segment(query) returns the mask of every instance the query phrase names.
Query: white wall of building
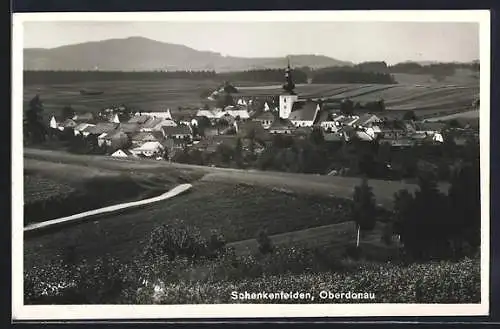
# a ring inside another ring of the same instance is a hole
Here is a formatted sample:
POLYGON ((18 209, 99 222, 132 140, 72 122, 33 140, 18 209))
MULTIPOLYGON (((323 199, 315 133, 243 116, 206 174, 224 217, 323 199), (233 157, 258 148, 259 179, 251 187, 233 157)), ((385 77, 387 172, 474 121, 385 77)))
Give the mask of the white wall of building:
POLYGON ((298 100, 298 95, 280 95, 280 101, 279 99, 280 105, 279 114, 280 118, 287 119, 291 113, 293 104, 298 100))

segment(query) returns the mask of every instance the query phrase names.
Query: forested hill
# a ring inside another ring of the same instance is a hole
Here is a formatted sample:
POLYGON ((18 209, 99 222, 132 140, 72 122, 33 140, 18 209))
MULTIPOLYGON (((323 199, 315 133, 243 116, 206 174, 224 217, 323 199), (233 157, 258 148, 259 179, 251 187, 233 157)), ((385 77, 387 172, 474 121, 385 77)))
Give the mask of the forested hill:
MULTIPOLYGON (((286 66, 287 61, 285 57, 267 58, 248 58, 225 56, 217 52, 195 50, 186 46, 161 42, 141 37, 130 37, 123 39, 112 39, 94 42, 89 42, 48 49, 34 48, 28 48, 24 50, 24 70, 71 71, 85 71, 98 69, 104 71, 152 71, 157 70, 180 71, 186 70, 199 71, 204 70, 221 72, 263 69, 282 68, 286 66)), ((304 54, 306 55, 291 55, 290 60, 294 67, 307 66, 313 68, 318 68, 334 66, 349 66, 353 64, 325 56, 304 54)))

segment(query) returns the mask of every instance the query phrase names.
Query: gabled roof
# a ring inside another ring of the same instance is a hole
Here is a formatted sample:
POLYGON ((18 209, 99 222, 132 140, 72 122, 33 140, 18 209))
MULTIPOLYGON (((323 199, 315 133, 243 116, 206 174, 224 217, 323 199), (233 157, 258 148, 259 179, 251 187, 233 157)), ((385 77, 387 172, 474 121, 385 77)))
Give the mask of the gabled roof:
POLYGON ((139 130, 140 126, 139 124, 135 123, 120 123, 118 127, 120 130, 126 133, 133 133, 139 130))
POLYGON ((254 120, 261 121, 265 121, 274 120, 276 119, 276 115, 272 112, 271 111, 267 111, 260 114, 253 118, 254 120))
POLYGON ((243 109, 241 109, 235 108, 237 109, 230 108, 232 109, 226 109, 222 112, 217 114, 218 117, 226 115, 228 115, 234 118, 239 117, 242 119, 247 119, 250 117, 248 111, 243 109))
POLYGON ((349 125, 353 124, 359 120, 359 118, 355 117, 343 117, 336 120, 334 121, 337 121, 342 124, 349 125))
POLYGON ((94 119, 94 114, 90 112, 86 112, 88 113, 80 113, 74 116, 75 121, 79 121, 90 120, 94 119))
POLYGON ((115 130, 104 134, 106 134, 106 135, 102 137, 100 135, 99 137, 107 139, 107 140, 121 137, 125 137, 126 136, 125 132, 124 132, 120 130, 115 130))
POLYGON ((60 125, 65 127, 70 126, 76 126, 76 122, 73 120, 71 119, 67 119, 63 121, 60 125))
POLYGON ((112 156, 115 156, 115 154, 118 154, 122 152, 123 153, 129 156, 132 155, 133 155, 129 150, 123 149, 120 149, 116 150, 113 154, 112 152, 112 156))
POLYGON ((188 126, 184 125, 180 125, 175 127, 171 126, 163 126, 162 129, 166 136, 174 135, 191 135, 192 133, 191 128, 188 126))
POLYGON ((158 132, 139 132, 133 135, 132 138, 133 141, 138 141, 153 140, 157 140, 159 141, 163 139, 163 135, 161 132, 157 131, 158 132))
POLYGON ((131 117, 129 121, 127 122, 130 123, 143 124, 152 119, 152 117, 147 115, 137 115, 139 116, 135 116, 131 117))
POLYGON ((357 125, 359 125, 363 126, 371 122, 376 122, 381 120, 376 116, 377 115, 367 113, 369 114, 364 114, 360 116, 358 120, 356 122, 357 125))
POLYGON ((87 132, 90 134, 101 135, 102 133, 106 133, 116 129, 117 128, 119 124, 113 123, 102 122, 98 123, 94 126, 90 126, 86 128, 82 131, 87 132))
POLYGON ((216 118, 217 116, 215 111, 204 109, 200 109, 196 114, 197 117, 206 117, 210 119, 212 118, 216 118))
POLYGON ((311 101, 298 101, 293 103, 292 110, 288 118, 289 120, 296 121, 314 121, 319 110, 319 104, 315 102, 311 101))
POLYGON ((418 131, 439 131, 443 130, 446 126, 446 124, 445 123, 435 122, 416 122, 415 124, 417 132, 418 131))
POLYGON ((180 112, 175 112, 173 113, 172 114, 172 119, 178 121, 189 121, 196 116, 196 114, 192 114, 180 112))
POLYGON ((132 149, 135 151, 152 151, 160 148, 164 148, 162 144, 160 142, 156 141, 150 141, 152 142, 147 142, 140 146, 140 147, 132 149))
POLYGON ((88 127, 93 126, 95 125, 93 124, 85 123, 81 123, 77 125, 73 128, 75 129, 73 130, 82 131, 88 127))
POLYGON ((397 122, 387 121, 385 121, 378 124, 379 127, 382 132, 387 131, 404 131, 404 129, 401 125, 401 123, 397 122))
POLYGON ((152 119, 147 121, 139 127, 142 129, 150 129, 155 127, 165 120, 162 118, 155 118, 157 119, 152 119))

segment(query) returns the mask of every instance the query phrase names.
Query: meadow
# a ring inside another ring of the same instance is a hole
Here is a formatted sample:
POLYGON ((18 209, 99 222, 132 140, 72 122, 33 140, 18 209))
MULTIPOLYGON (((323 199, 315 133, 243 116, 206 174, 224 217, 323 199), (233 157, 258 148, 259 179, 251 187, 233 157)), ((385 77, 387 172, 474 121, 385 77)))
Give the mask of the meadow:
MULTIPOLYGON (((199 108, 209 101, 200 96, 204 93, 214 90, 220 85, 220 81, 212 80, 177 79, 159 80, 89 81, 82 83, 52 84, 48 85, 30 84, 24 86, 24 97, 25 105, 36 93, 40 95, 47 113, 58 113, 65 106, 70 105, 78 112, 96 112, 105 107, 124 104, 138 110, 149 111, 163 111, 167 109, 176 110, 180 107, 185 108, 199 108), (103 91, 102 95, 80 95, 80 89, 86 89, 103 91)), ((296 91, 302 98, 329 98, 340 99, 348 97, 355 102, 366 102, 384 99, 387 109, 394 110, 417 110, 426 115, 444 111, 462 111, 470 108, 473 101, 479 94, 479 85, 477 81, 468 81, 461 83, 405 83, 393 85, 367 84, 297 84, 296 91)), ((253 83, 241 81, 232 82, 240 91, 234 96, 257 97, 277 96, 282 92, 281 85, 267 83, 253 83)))

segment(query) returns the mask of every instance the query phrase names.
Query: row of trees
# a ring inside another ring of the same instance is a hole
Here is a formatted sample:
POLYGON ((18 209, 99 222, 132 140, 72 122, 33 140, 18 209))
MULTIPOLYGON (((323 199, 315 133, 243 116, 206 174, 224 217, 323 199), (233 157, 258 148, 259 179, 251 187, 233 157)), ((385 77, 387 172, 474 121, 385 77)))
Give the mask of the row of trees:
POLYGON ((312 79, 312 83, 359 83, 382 84, 396 84, 396 81, 392 75, 384 73, 365 71, 355 68, 350 68, 340 67, 338 68, 332 68, 320 69, 313 72, 312 79))
POLYGON ((407 62, 405 63, 399 63, 389 67, 390 72, 393 73, 421 74, 442 75, 453 75, 457 69, 469 69, 478 72, 480 67, 479 62, 469 63, 437 63, 426 65, 422 65, 418 63, 414 62, 407 62))
MULTIPOLYGON (((393 216, 389 223, 394 233, 399 235, 407 258, 413 260, 419 260, 459 258, 477 251, 480 245, 480 203, 479 160, 463 166, 453 174, 450 187, 447 193, 443 193, 439 188, 435 177, 429 174, 419 176, 418 187, 414 194, 405 189, 398 192, 394 195, 393 216)), ((357 225, 358 231, 364 232, 373 230, 375 226, 376 201, 373 192, 365 178, 361 185, 356 187, 353 195, 352 216, 357 225)))
MULTIPOLYGON (((284 78, 285 69, 258 69, 254 70, 250 70, 238 72, 219 73, 218 77, 228 80, 235 81, 243 81, 266 82, 282 82, 284 78)), ((299 69, 295 69, 291 71, 293 78, 296 83, 307 83, 308 76, 307 73, 299 69)))
MULTIPOLYGON (((252 70, 229 72, 218 73, 214 71, 149 71, 143 72, 139 71, 135 72, 119 71, 24 71, 24 83, 28 85, 33 84, 74 83, 93 81, 141 80, 185 79, 204 80, 213 80, 222 81, 226 80, 239 81, 268 82, 283 82, 285 69, 256 69, 252 70)), ((292 70, 294 80, 298 83, 306 83, 308 77, 307 73, 299 69, 292 70)))

